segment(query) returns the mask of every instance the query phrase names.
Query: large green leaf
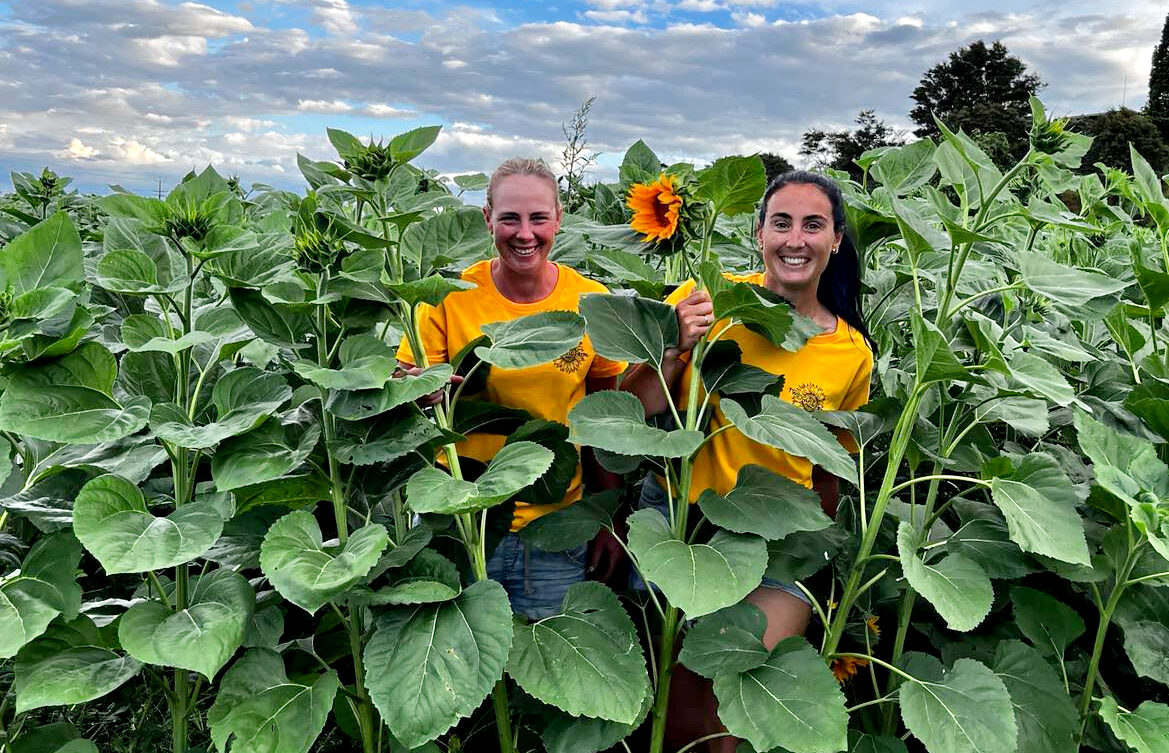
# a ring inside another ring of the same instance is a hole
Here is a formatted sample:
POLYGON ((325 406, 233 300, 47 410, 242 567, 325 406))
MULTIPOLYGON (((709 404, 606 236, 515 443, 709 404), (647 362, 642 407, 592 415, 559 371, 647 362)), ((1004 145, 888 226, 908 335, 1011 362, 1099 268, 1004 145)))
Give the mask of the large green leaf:
POLYGON ((1008 528, 1002 516, 993 505, 971 500, 958 500, 955 504, 963 523, 946 542, 948 551, 966 556, 980 565, 992 579, 1016 579, 1042 569, 1010 539, 1008 528))
POLYGON ((328 369, 310 361, 300 360, 292 361, 292 368, 299 376, 322 388, 340 390, 361 390, 381 388, 391 377, 397 364, 388 345, 382 339, 366 334, 351 335, 343 341, 339 349, 340 369, 328 369))
POLYGON ((592 293, 580 297, 580 312, 587 322, 587 331, 592 344, 598 354, 609 359, 634 363, 648 362, 660 369, 664 350, 676 344, 678 336, 677 318, 673 306, 646 298, 592 293))
POLYGON ((467 262, 487 257, 493 248, 492 238, 487 229, 482 211, 471 206, 441 212, 408 227, 402 235, 400 247, 404 257, 419 260, 419 273, 424 277, 433 270, 458 262, 467 262))
POLYGON ((1159 499, 1169 498, 1169 468, 1159 458, 1154 446, 1150 443, 1128 434, 1123 434, 1103 423, 1090 418, 1085 414, 1077 412, 1074 419, 1080 447, 1093 463, 1093 471, 1097 483, 1109 492, 1130 505, 1135 505, 1142 492, 1150 492, 1159 499))
POLYGON ((971 381, 972 377, 953 353, 944 334, 931 323, 923 319, 915 312, 911 319, 913 335, 913 351, 917 369, 917 381, 923 385, 935 381, 971 381))
POLYGON ((306 460, 316 446, 321 430, 320 424, 306 411, 296 411, 283 418, 270 418, 256 430, 228 439, 217 450, 210 466, 218 491, 226 491, 279 478, 295 470, 306 460))
POLYGON ((1009 360, 1010 376, 1023 390, 1047 399, 1061 406, 1066 406, 1076 401, 1075 392, 1059 370, 1039 356, 1023 351, 1016 351, 1009 360))
POLYGON ((613 592, 600 583, 584 582, 571 586, 565 597, 561 613, 529 624, 516 626, 507 671, 525 692, 572 715, 599 718, 627 724, 635 721, 649 687, 644 659, 633 623, 613 592))
POLYGON ((352 421, 363 420, 415 401, 431 393, 444 388, 450 380, 453 370, 451 366, 445 363, 435 365, 417 374, 391 379, 381 389, 352 391, 346 390, 331 392, 325 404, 326 410, 340 418, 352 421))
POLYGON ((60 210, 9 242, 0 255, 0 272, 4 276, 0 281, 0 288, 11 288, 15 294, 51 287, 77 287, 85 278, 82 260, 81 239, 69 215, 60 210))
POLYGON ((552 461, 542 474, 531 484, 514 493, 517 499, 522 499, 525 503, 542 505, 559 503, 563 500, 579 469, 580 458, 578 448, 567 440, 569 431, 567 426, 557 421, 541 419, 533 419, 517 427, 507 438, 504 447, 522 442, 529 442, 545 448, 554 454, 552 461))
POLYGON ((1075 506, 1082 499, 1055 459, 1045 454, 1032 454, 1022 457, 1017 466, 1009 476, 991 478, 991 498, 1005 516, 1012 539, 1024 550, 1072 563, 1088 565, 1090 560, 1082 523, 1075 506))
POLYGON ((546 311, 506 321, 486 324, 481 328, 491 341, 491 345, 477 347, 474 352, 481 360, 500 368, 515 369, 525 368, 553 361, 580 344, 585 332, 585 321, 580 315, 567 311, 546 311))
POLYGON ((703 385, 708 392, 715 392, 725 395, 762 393, 779 394, 775 388, 783 384, 783 377, 741 362, 741 348, 734 340, 719 340, 709 346, 704 355, 701 368, 703 385))
POLYGON ((830 473, 852 483, 857 483, 857 472, 855 463, 834 435, 810 414, 799 407, 771 395, 763 395, 760 413, 750 417, 742 406, 734 400, 723 398, 719 405, 731 423, 748 438, 781 450, 795 456, 806 458, 830 473))
POLYGON ((1113 697, 1104 697, 1101 702, 1100 715, 1118 738, 1126 743, 1138 753, 1169 753, 1169 706, 1149 700, 1144 701, 1133 711, 1125 711, 1120 709, 1113 697))
POLYGON ((15 663, 16 714, 20 714, 40 707, 74 705, 96 699, 112 691, 138 673, 142 665, 132 657, 118 654, 104 645, 93 622, 86 617, 81 617, 67 624, 55 623, 44 634, 21 649, 15 663))
POLYGON ((572 440, 579 444, 595 447, 625 455, 645 455, 661 457, 688 457, 698 449, 704 438, 702 432, 679 429, 667 431, 646 425, 645 410, 640 401, 632 393, 607 390, 589 394, 574 406, 568 417, 572 440))
POLYGON ((958 659, 948 672, 933 656, 911 655, 908 670, 915 680, 904 682, 899 692, 902 718, 906 726, 925 746, 931 753, 1002 753, 1016 750, 1017 740, 1016 721, 1011 698, 1002 680, 980 662, 966 658, 958 659))
POLYGON ((319 525, 309 511, 297 510, 284 516, 270 527, 261 546, 261 568, 273 586, 286 599, 312 614, 331 600, 339 596, 362 579, 374 566, 388 543, 388 535, 384 526, 377 523, 369 523, 350 534, 343 547, 325 547, 319 525))
POLYGON ((0 580, 0 658, 7 659, 13 656, 25 645, 45 632, 49 624, 56 616, 62 615, 67 621, 76 617, 81 605, 81 590, 76 578, 76 571, 82 554, 81 547, 73 536, 67 533, 58 533, 40 540, 31 549, 21 564, 20 570, 0 580))
POLYGON ((835 678, 817 652, 801 637, 791 637, 780 642, 761 665, 743 672, 724 671, 715 676, 714 691, 719 703, 718 714, 729 732, 748 741, 758 750, 768 751, 780 747, 805 753, 835 753, 846 748, 848 714, 845 708, 845 699, 835 678))
POLYGON ((793 352, 799 350, 810 337, 820 332, 819 327, 810 319, 796 314, 787 300, 765 288, 751 283, 736 282, 714 292, 712 302, 716 320, 737 320, 750 330, 764 337, 775 346, 793 352))
POLYGON ((433 550, 422 549, 402 569, 393 571, 390 585, 369 593, 350 596, 350 603, 362 603, 380 605, 409 605, 447 601, 456 598, 462 590, 458 569, 452 562, 433 550))
POLYGON ((760 537, 717 531, 708 543, 692 544, 673 538, 667 520, 658 510, 642 508, 628 518, 628 538, 629 548, 646 579, 659 586, 671 604, 680 608, 691 618, 711 613, 742 600, 760 584, 767 561, 766 544, 760 537))
POLYGON ((206 552, 218 538, 223 528, 224 512, 215 500, 189 502, 165 517, 156 517, 147 508, 144 496, 137 486, 117 475, 107 474, 89 481, 79 492, 74 505, 74 532, 84 547, 95 556, 108 574, 142 572, 176 566, 190 561, 206 552))
POLYGON ((308 346, 313 324, 308 315, 293 310, 290 306, 273 304, 267 301, 259 291, 233 287, 230 292, 230 297, 233 307, 243 321, 261 339, 273 345, 295 349, 308 346))
POLYGON ((601 528, 613 528, 615 515, 621 503, 621 490, 614 489, 595 494, 587 495, 568 506, 543 515, 528 523, 519 533, 524 540, 539 549, 547 551, 562 551, 580 546, 593 539, 601 528))
POLYGON ((214 340, 215 336, 206 331, 196 330, 180 336, 158 317, 147 314, 134 314, 126 317, 122 325, 122 340, 129 351, 136 352, 156 351, 174 355, 193 346, 214 340))
POLYGON ((420 303, 425 303, 431 306, 438 306, 446 296, 453 292, 468 290, 476 288, 475 284, 469 281, 444 277, 440 275, 431 275, 419 280, 398 284, 391 284, 387 286, 401 299, 409 305, 414 306, 420 303))
POLYGON ((232 666, 222 677, 214 703, 207 713, 212 739, 218 751, 239 753, 307 753, 323 729, 340 684, 337 674, 331 670, 312 678, 309 684, 303 676, 294 681, 287 676, 282 659, 273 650, 257 649, 249 652, 232 666))
POLYGON ((750 603, 743 601, 697 620, 696 625, 686 632, 684 642, 678 658, 688 668, 710 679, 714 679, 721 672, 739 673, 753 669, 763 664, 770 656, 762 641, 766 625, 766 618, 762 611, 750 603))
POLYGON ((1124 649, 1138 675, 1151 678, 1169 686, 1169 626, 1153 620, 1130 621, 1123 624, 1124 634, 1124 649))
POLYGON ((937 170, 934 160, 935 147, 931 140, 923 139, 903 146, 891 149, 883 154, 871 167, 871 173, 877 181, 898 196, 902 196, 927 183, 932 179, 937 170))
POLYGON ((752 212, 766 187, 767 175, 762 162, 758 156, 729 156, 720 158, 697 174, 698 184, 695 193, 696 198, 711 201, 715 212, 730 215, 752 212))
POLYGON ((458 479, 435 467, 424 468, 411 477, 406 489, 407 502, 414 511, 453 514, 472 512, 498 504, 534 482, 550 467, 554 456, 552 451, 531 442, 517 442, 505 446, 492 459, 484 473, 474 483, 458 479))
POLYGON ((909 584, 932 604, 952 630, 968 631, 979 625, 989 612, 994 596, 990 579, 978 564, 960 554, 947 554, 940 559, 928 562, 917 554, 920 543, 919 534, 907 520, 899 524, 897 539, 900 562, 909 584))
POLYGON ((794 531, 817 531, 832 525, 832 520, 822 511, 819 494, 759 465, 747 464, 739 469, 735 487, 724 497, 709 490, 703 491, 697 502, 709 521, 722 528, 738 533, 752 533, 769 540, 781 539, 794 531))
POLYGON ((48 388, 24 379, 20 373, 12 379, 0 399, 0 427, 13 433, 50 441, 71 444, 93 444, 110 441, 130 435, 145 426, 150 412, 150 400, 144 397, 132 397, 120 403, 102 392, 86 387, 64 385, 48 388))
POLYGON ((243 367, 232 371, 220 378, 212 389, 212 400, 217 410, 217 421, 204 425, 195 425, 178 406, 173 404, 155 405, 151 412, 151 427, 160 438, 174 445, 191 449, 203 449, 211 447, 227 438, 241 434, 254 428, 291 398, 292 391, 281 374, 263 371, 254 367, 243 367))
POLYGON ((1069 645, 1085 632, 1085 624, 1077 612, 1045 592, 1020 586, 1013 586, 1010 590, 1010 598, 1017 627, 1035 647, 1045 654, 1053 654, 1061 658, 1069 645))
POLYGON ((110 396, 117 373, 116 363, 112 354, 96 342, 88 342, 63 357, 23 368, 12 376, 0 400, 0 428, 19 434, 64 444, 94 444, 118 439, 140 430, 151 406, 145 398, 129 398, 123 405, 110 396))
POLYGON ((348 424, 329 448, 340 462, 358 465, 367 465, 390 462, 406 455, 442 435, 435 425, 412 404, 408 404, 380 415, 375 420, 354 424, 348 424))
POLYGON ((1028 288, 1053 300, 1071 307, 1083 306, 1093 299, 1112 296, 1124 290, 1130 282, 1116 277, 1074 268, 1054 261, 1036 253, 1029 253, 1022 256, 1020 266, 1023 282, 1028 288))
POLYGON ((541 733, 541 739, 547 753, 599 753, 607 750, 633 734, 645 719, 653 703, 653 693, 647 693, 635 721, 630 724, 623 724, 606 720, 586 717, 576 717, 563 713, 556 714, 541 733))
POLYGON ((217 569, 194 580, 186 608, 176 611, 158 601, 150 600, 134 604, 119 620, 118 635, 121 645, 131 656, 147 664, 181 668, 199 672, 210 680, 227 662, 242 643, 247 625, 255 608, 255 593, 246 579, 234 571, 217 569))
POLYGON ((388 147, 392 160, 397 163, 406 163, 422 153, 436 141, 442 126, 422 126, 394 136, 390 141, 388 147))
POLYGON ((1037 651, 1018 641, 1003 641, 997 645, 993 668, 1011 695, 1018 731, 1018 753, 1075 753, 1077 749, 1075 737, 1079 730, 1078 714, 1058 675, 1037 651))
POLYGON ((487 580, 473 583, 456 599, 442 603, 393 608, 377 616, 375 633, 365 648, 364 659, 370 696, 395 737, 410 749, 434 739, 477 708, 503 674, 512 640, 513 622, 506 593, 498 583, 487 580))

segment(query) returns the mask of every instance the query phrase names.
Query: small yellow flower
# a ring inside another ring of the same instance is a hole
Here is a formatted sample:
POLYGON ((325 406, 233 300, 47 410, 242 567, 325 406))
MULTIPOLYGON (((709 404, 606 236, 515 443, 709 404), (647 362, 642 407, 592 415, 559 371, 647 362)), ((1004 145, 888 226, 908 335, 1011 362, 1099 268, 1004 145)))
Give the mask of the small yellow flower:
POLYGON ((842 684, 849 679, 856 675, 859 670, 869 664, 867 659, 849 656, 840 656, 833 659, 831 663, 831 670, 839 683, 842 684))
POLYGON ((838 606, 838 602, 831 600, 830 599, 827 603, 827 608, 830 610, 834 609, 838 606))
POLYGON ((657 181, 640 184, 635 184, 630 187, 627 205, 634 213, 630 223, 632 229, 645 235, 643 242, 670 239, 678 229, 679 213, 682 207, 682 199, 677 193, 673 177, 663 172, 657 181))
POLYGON ((875 614, 865 619, 865 623, 868 629, 871 631, 874 636, 879 636, 881 631, 878 625, 878 618, 875 614))

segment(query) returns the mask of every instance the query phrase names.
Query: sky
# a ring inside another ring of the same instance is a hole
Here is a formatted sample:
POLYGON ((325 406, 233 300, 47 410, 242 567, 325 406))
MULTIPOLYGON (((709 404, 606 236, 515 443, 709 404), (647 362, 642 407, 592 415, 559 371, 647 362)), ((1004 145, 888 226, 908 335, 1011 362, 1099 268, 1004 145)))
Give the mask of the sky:
POLYGON ((114 183, 144 194, 171 188, 187 171, 210 164, 242 181, 304 191, 295 156, 319 160, 335 156, 325 135, 328 126, 380 141, 421 125, 442 125, 440 138, 415 164, 448 175, 489 170, 511 156, 541 156, 558 168, 565 124, 584 101, 595 96, 585 137, 600 157, 589 178, 612 179, 625 149, 641 138, 666 162, 686 160, 701 164, 723 155, 775 152, 798 164, 802 132, 846 128, 862 109, 873 109, 888 125, 910 132, 911 92, 927 70, 973 40, 1001 41, 1047 84, 1040 94, 1050 113, 1070 115, 1144 105, 1152 53, 1169 8, 1163 0, 874 0, 511 0, 238 0, 0 0, 0 190, 8 190, 7 173, 51 167, 83 191, 103 193, 114 183))

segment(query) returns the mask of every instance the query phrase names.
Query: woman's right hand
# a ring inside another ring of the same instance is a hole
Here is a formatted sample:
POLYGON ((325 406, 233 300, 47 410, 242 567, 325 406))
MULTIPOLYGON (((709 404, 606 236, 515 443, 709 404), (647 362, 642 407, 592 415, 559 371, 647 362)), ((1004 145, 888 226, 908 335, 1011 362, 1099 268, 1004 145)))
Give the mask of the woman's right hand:
MULTIPOLYGON (((415 403, 422 407, 429 407, 442 403, 445 391, 445 387, 417 399, 415 403)), ((407 375, 416 376, 423 372, 422 368, 406 364, 400 362, 399 366, 402 372, 407 375)), ((457 375, 452 375, 449 381, 449 385, 456 387, 463 382, 464 377, 457 375)))
POLYGON ((695 345, 710 329, 714 321, 713 306, 709 293, 704 290, 697 290, 676 304, 675 309, 679 327, 679 339, 676 349, 679 353, 690 351, 695 345))

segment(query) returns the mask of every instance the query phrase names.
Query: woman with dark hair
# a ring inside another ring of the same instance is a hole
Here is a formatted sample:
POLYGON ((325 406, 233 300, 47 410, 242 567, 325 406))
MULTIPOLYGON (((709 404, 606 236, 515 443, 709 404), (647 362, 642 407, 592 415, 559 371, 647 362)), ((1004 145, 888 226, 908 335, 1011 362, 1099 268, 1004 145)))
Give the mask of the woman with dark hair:
MULTIPOLYGON (((708 332, 739 344, 743 362, 785 378, 780 397, 811 412, 823 410, 856 410, 868 400, 873 357, 860 306, 860 267, 857 252, 846 232, 843 198, 837 185, 822 175, 792 170, 776 177, 765 190, 757 220, 756 237, 765 272, 730 276, 731 281, 757 284, 789 300, 796 312, 811 319, 821 330, 796 352, 785 351, 742 325, 715 321, 710 295, 690 281, 682 285, 666 301, 674 305, 679 325, 679 343, 666 352, 662 371, 680 409, 685 409, 692 370, 688 367, 690 349, 708 332)), ((740 467, 758 464, 818 492, 825 513, 835 516, 838 480, 807 460, 750 440, 729 424, 714 397, 710 431, 718 433, 695 456, 690 490, 692 503, 707 488, 723 496, 734 487, 740 467)), ((770 649, 785 637, 804 634, 811 614, 810 600, 796 584, 767 579, 746 598, 767 616, 764 644, 770 649)), ((662 387, 653 370, 642 366, 630 370, 621 387, 638 395, 650 416, 669 409, 662 387)), ((678 686, 679 701, 704 705, 704 712, 685 716, 705 720, 705 735, 718 729, 709 689, 701 700, 682 688, 678 686)), ((643 485, 641 505, 664 508, 667 499, 660 483, 651 473, 643 485)), ((709 742, 711 751, 733 751, 737 742, 731 737, 709 742)), ((852 438, 843 432, 838 435, 848 449, 856 451, 852 438)))

